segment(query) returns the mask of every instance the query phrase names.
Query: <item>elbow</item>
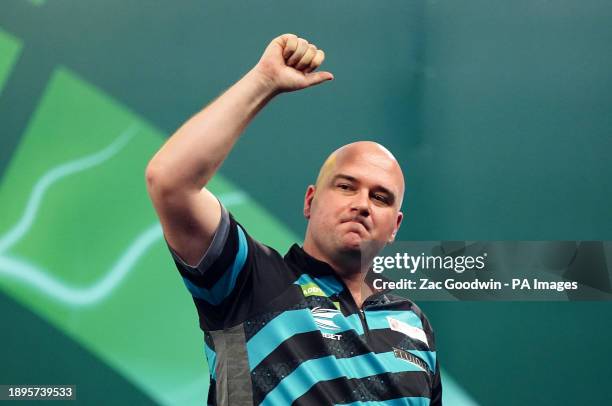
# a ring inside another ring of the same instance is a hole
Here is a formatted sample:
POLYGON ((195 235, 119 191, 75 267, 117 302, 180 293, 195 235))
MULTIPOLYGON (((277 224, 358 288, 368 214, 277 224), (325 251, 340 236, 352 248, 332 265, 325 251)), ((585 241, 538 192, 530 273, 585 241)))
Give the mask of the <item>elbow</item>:
POLYGON ((148 189, 154 185, 157 181, 159 175, 159 171, 158 166, 153 162, 155 161, 151 160, 146 167, 145 172, 145 178, 146 184, 148 189))
POLYGON ((151 197, 162 195, 168 192, 168 180, 166 175, 164 174, 168 172, 164 170, 164 165, 159 163, 153 158, 148 164, 145 170, 145 178, 147 190, 151 197))
POLYGON ((145 178, 147 190, 151 198, 156 199, 169 197, 193 192, 198 193, 206 184, 211 175, 207 175, 210 171, 204 169, 204 174, 201 173, 196 176, 190 176, 189 171, 182 168, 177 168, 175 164, 170 164, 155 157, 148 163, 145 172, 145 178))
POLYGON ((169 165, 153 158, 148 164, 145 170, 145 179, 148 195, 155 201, 162 199, 167 199, 193 192, 199 192, 203 186, 199 187, 188 179, 182 176, 182 171, 178 170, 174 165, 169 165))

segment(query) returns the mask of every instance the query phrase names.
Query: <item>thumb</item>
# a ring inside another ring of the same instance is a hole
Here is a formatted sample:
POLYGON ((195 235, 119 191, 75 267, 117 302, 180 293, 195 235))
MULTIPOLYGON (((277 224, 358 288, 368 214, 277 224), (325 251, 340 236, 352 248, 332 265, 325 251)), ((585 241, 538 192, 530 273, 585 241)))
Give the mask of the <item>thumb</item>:
POLYGON ((335 78, 331 72, 320 71, 322 72, 315 72, 307 73, 305 76, 307 84, 307 86, 311 86, 319 84, 325 81, 332 80, 335 78))

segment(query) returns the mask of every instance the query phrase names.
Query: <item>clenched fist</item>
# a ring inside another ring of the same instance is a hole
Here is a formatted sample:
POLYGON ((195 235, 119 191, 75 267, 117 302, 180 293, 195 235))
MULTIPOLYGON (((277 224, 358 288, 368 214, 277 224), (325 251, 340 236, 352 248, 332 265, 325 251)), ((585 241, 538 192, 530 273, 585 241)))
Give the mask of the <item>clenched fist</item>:
POLYGON ((284 34, 274 39, 267 47, 254 70, 266 78, 273 87, 275 91, 282 92, 292 91, 312 86, 328 80, 333 80, 333 75, 329 72, 312 72, 322 64, 325 57, 324 52, 305 40, 293 34, 284 34))

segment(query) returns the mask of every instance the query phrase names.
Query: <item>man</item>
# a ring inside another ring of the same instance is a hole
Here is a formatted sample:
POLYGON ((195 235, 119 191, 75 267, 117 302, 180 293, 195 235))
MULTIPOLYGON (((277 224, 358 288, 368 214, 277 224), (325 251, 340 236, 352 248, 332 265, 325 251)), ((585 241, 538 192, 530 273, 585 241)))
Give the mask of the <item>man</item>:
POLYGON ((410 405, 441 404, 441 385, 432 329, 422 312, 409 300, 374 289, 365 278, 375 255, 387 244, 394 240, 402 219, 400 209, 404 191, 403 175, 394 157, 384 147, 372 142, 357 142, 338 149, 323 164, 315 185, 308 186, 303 210, 308 223, 303 249, 295 244, 285 257, 251 238, 246 232, 205 187, 231 149, 242 131, 260 109, 276 95, 316 85, 334 78, 330 72, 314 72, 324 60, 324 52, 293 34, 284 34, 270 42, 257 65, 220 97, 185 123, 150 161, 146 172, 147 186, 176 265, 194 299, 204 333, 211 383, 207 403, 221 405, 309 405, 366 404, 410 405))

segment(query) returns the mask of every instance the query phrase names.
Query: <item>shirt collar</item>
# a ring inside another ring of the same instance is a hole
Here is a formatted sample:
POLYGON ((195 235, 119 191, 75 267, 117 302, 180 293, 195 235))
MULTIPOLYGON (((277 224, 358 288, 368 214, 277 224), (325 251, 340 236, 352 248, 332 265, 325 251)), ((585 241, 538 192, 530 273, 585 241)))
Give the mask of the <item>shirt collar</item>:
MULTIPOLYGON (((320 276, 331 275, 338 279, 335 271, 328 263, 318 260, 307 253, 297 244, 293 244, 285 256, 285 260, 293 263, 303 270, 307 270, 307 272, 315 276, 320 276)), ((377 278, 388 280, 380 275, 374 274, 371 270, 366 276, 365 281, 372 289, 374 293, 387 293, 392 291, 389 289, 382 289, 378 290, 373 288, 373 280, 377 278)))
POLYGON ((303 248, 296 244, 293 244, 285 256, 285 260, 293 263, 301 269, 307 270, 310 273, 317 276, 331 275, 336 276, 334 269, 327 263, 319 260, 313 257, 304 251, 303 248))

